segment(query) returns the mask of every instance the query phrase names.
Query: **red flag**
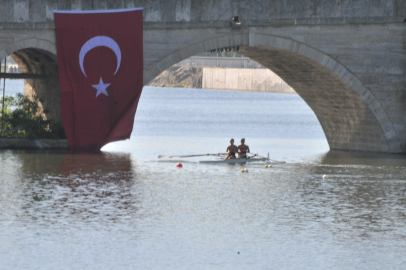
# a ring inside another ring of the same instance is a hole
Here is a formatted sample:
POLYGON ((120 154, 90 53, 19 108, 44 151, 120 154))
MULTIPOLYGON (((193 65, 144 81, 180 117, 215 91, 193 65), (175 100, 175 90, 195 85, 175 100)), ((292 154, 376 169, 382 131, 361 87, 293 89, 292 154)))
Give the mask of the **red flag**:
POLYGON ((136 9, 93 11, 54 11, 59 74, 61 89, 61 101, 62 117, 66 135, 71 149, 99 149, 107 143, 130 138, 133 126, 134 117, 143 85, 143 41, 142 8, 136 9))

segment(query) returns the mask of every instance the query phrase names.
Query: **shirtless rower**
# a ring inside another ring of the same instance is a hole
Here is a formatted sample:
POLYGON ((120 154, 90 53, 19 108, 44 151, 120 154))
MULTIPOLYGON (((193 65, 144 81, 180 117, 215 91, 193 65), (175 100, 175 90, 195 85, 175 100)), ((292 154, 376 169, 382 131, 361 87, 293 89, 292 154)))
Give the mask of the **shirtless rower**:
POLYGON ((245 138, 243 138, 241 139, 241 143, 238 147, 238 158, 247 158, 247 157, 246 153, 250 153, 250 150, 248 145, 245 145, 245 138))
POLYGON ((234 139, 232 138, 231 137, 230 144, 227 148, 226 151, 227 156, 223 159, 235 159, 236 157, 235 155, 238 150, 237 146, 235 145, 234 144, 234 139))

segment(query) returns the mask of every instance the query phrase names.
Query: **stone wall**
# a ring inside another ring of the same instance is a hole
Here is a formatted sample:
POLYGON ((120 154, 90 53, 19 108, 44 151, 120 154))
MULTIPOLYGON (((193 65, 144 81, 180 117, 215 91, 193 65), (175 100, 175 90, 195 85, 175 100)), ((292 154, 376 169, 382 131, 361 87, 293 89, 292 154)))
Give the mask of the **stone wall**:
POLYGON ((242 22, 250 25, 261 24, 309 24, 366 23, 376 23, 402 21, 406 10, 405 0, 359 0, 355 1, 343 0, 327 0, 322 1, 304 0, 269 0, 251 1, 217 0, 206 1, 198 0, 68 0, 2 0, 0 4, 0 23, 31 23, 33 28, 46 27, 48 22, 54 22, 53 10, 99 10, 144 7, 144 22, 179 22, 183 24, 190 22, 204 22, 204 28, 208 22, 215 25, 222 21, 229 23, 232 16, 238 15, 242 22))
POLYGON ((247 69, 225 68, 212 68, 204 67, 203 71, 202 88, 207 89, 216 89, 233 90, 246 91, 269 92, 292 93, 297 93, 278 76, 269 69, 247 69))

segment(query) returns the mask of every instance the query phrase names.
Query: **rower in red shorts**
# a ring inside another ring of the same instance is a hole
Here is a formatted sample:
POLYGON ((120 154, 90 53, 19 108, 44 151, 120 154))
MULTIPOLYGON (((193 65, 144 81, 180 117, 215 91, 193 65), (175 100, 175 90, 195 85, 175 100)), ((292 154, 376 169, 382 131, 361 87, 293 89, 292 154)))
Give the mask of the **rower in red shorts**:
POLYGON ((245 145, 245 138, 243 138, 241 139, 241 143, 238 147, 238 158, 248 158, 246 154, 246 153, 250 153, 250 150, 248 145, 245 145))
POLYGON ((234 144, 234 139, 232 138, 231 137, 230 144, 227 148, 226 151, 227 156, 223 159, 235 159, 236 157, 236 155, 235 155, 238 150, 237 146, 235 145, 234 144))

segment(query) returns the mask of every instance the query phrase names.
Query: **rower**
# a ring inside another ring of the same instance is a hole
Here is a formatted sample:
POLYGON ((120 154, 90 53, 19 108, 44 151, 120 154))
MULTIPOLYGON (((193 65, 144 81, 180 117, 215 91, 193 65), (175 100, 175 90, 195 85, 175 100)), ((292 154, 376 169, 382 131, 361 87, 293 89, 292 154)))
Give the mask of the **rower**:
POLYGON ((243 138, 241 139, 241 143, 238 147, 238 158, 248 158, 247 154, 245 153, 250 153, 250 150, 248 145, 245 145, 245 138, 243 138))
POLYGON ((236 145, 234 145, 234 140, 232 137, 230 140, 230 145, 227 147, 226 152, 227 156, 223 159, 235 159, 236 157, 235 153, 239 150, 238 149, 236 145))

